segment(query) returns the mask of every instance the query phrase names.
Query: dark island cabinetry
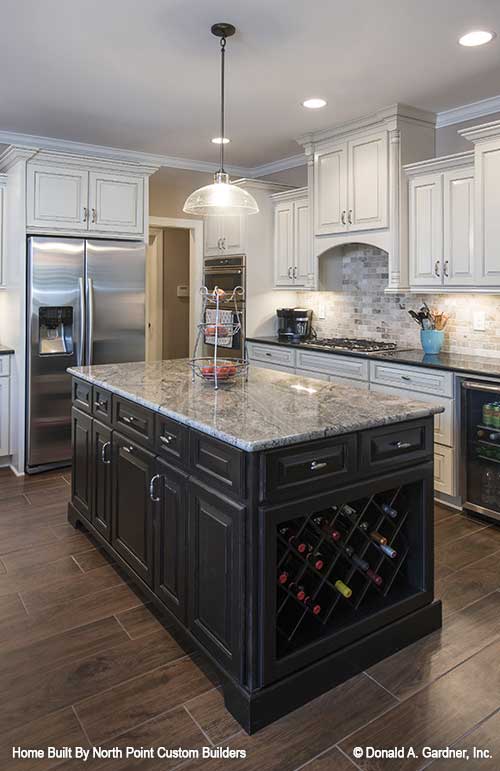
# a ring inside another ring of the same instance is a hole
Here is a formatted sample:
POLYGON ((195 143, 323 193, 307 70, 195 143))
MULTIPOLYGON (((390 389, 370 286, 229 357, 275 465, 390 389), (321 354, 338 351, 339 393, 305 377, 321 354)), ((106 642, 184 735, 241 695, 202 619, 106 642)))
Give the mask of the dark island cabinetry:
POLYGON ((73 474, 69 521, 88 529, 137 583, 145 595, 169 616, 213 662, 219 671, 228 708, 250 733, 442 625, 440 606, 433 598, 433 426, 431 416, 302 443, 248 452, 96 385, 75 378, 73 389, 73 474))

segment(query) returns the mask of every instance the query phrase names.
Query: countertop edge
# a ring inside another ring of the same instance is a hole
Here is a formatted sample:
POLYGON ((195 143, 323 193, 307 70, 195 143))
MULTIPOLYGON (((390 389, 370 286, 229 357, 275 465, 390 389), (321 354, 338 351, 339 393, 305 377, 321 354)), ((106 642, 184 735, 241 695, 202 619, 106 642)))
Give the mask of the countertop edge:
POLYGON ((72 368, 68 368, 67 372, 72 376, 98 386, 160 414, 173 419, 182 424, 206 434, 247 452, 256 452, 284 447, 303 443, 309 441, 344 435, 355 432, 432 416, 445 410, 440 406, 426 406, 422 402, 422 409, 416 409, 410 414, 402 414, 381 419, 371 419, 367 421, 361 421, 357 424, 343 430, 333 429, 323 429, 274 439, 246 442, 238 439, 220 430, 211 428, 206 425, 175 411, 162 406, 162 405, 137 396, 123 388, 108 383, 95 377, 76 371, 72 368))

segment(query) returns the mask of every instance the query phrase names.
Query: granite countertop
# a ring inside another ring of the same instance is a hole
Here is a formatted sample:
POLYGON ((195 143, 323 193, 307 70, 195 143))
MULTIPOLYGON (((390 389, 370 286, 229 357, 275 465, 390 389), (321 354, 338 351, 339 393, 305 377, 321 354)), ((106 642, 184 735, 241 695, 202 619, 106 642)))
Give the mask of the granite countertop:
POLYGON ((69 368, 69 373, 131 400, 246 451, 257 451, 346 433, 431 415, 443 411, 440 407, 341 385, 250 366, 248 383, 243 379, 220 385, 219 391, 214 391, 213 385, 196 377, 194 383, 187 359, 147 363, 142 362, 69 368))
POLYGON ((426 354, 420 349, 400 350, 385 352, 366 352, 326 349, 320 346, 296 344, 281 341, 276 337, 250 337, 246 339, 251 342, 274 345, 332 354, 367 358, 380 361, 389 361, 402 364, 480 375, 494 377, 500 377, 500 357, 484 357, 472 355, 442 352, 436 355, 426 354))
POLYGON ((15 353, 14 349, 11 348, 0 344, 0 356, 3 355, 8 355, 13 354, 15 353))

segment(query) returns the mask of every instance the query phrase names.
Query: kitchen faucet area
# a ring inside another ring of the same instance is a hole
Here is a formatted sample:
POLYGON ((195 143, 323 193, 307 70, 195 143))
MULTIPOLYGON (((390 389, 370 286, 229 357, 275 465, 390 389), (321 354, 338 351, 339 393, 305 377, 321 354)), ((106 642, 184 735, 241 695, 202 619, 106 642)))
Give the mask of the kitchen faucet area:
POLYGON ((88 0, 86 5, 22 0, 3 9, 0 98, 0 433, 0 771, 196 771, 425 771, 500 768, 500 58, 500 8, 488 0, 445 0, 431 7, 406 0, 298 3, 179 3, 88 0))

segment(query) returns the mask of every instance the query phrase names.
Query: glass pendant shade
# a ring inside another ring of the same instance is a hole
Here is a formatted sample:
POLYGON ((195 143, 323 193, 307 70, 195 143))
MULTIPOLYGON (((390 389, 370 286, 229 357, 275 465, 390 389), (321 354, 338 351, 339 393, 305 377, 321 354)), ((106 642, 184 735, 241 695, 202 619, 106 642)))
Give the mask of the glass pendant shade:
POLYGON ((246 214, 246 215, 258 213, 259 209, 255 199, 247 191, 236 185, 230 184, 228 174, 217 172, 214 176, 214 183, 200 188, 191 193, 185 203, 183 209, 185 213, 201 216, 210 216, 221 215, 225 216, 246 214))

